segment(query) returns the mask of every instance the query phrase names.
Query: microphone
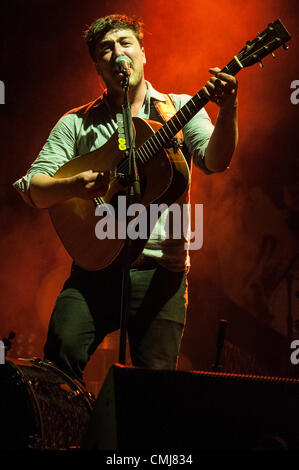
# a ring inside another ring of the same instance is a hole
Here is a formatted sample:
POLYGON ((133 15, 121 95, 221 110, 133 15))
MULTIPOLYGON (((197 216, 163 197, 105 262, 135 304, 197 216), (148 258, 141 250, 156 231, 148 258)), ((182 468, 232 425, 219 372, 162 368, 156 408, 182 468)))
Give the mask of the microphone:
POLYGON ((129 76, 131 72, 130 67, 132 62, 130 58, 124 55, 123 56, 119 56, 115 59, 115 63, 116 65, 117 63, 119 72, 123 73, 124 75, 129 76))

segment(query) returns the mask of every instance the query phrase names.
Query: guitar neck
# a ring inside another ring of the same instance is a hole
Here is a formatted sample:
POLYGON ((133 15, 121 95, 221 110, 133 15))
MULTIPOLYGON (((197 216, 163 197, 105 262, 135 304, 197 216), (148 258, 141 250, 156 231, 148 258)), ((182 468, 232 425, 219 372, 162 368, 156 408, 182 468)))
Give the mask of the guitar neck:
MULTIPOLYGON (((202 109, 209 101, 204 92, 202 89, 192 97, 184 106, 153 135, 137 150, 137 158, 142 164, 146 164, 155 154, 163 148, 168 145, 169 141, 202 109)), ((231 75, 235 75, 243 68, 241 63, 238 60, 236 56, 220 71, 231 75)))

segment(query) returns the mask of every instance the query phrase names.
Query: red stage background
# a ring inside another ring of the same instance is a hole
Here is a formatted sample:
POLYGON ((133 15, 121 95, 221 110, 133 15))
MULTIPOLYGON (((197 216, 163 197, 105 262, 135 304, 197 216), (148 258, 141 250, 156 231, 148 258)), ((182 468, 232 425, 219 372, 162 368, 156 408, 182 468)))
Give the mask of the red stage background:
MULTIPOLYGON (((5 104, 0 105, 1 125, 1 257, 0 338, 6 337, 11 330, 17 332, 10 355, 25 357, 42 356, 49 318, 56 298, 69 271, 70 261, 56 235, 46 211, 38 211, 26 206, 12 187, 12 183, 25 172, 42 147, 49 132, 61 115, 72 108, 93 100, 102 90, 82 36, 83 29, 97 17, 118 12, 141 17, 145 23, 146 77, 159 91, 195 94, 209 77, 208 68, 215 66, 223 67, 251 39, 271 21, 280 18, 292 35, 289 51, 278 50, 275 59, 265 58, 263 70, 257 65, 239 73, 239 119, 240 141, 230 169, 222 174, 207 176, 195 170, 193 174, 192 202, 204 204, 204 241, 202 249, 191 253, 192 267, 189 277, 190 292, 188 318, 181 350, 180 368, 192 370, 211 369, 215 356, 218 321, 221 317, 229 321, 222 359, 224 370, 230 372, 275 375, 298 375, 299 367, 290 363, 290 342, 299 338, 299 297, 298 224, 299 198, 298 116, 299 106, 291 103, 291 82, 299 79, 298 2, 294 0, 220 0, 216 2, 176 0, 111 1, 1 0, 1 79, 5 85, 5 104)), ((86 371, 86 382, 96 381, 98 387, 112 362, 117 360, 118 339, 115 333, 109 337, 94 355, 86 371)), ((214 122, 217 114, 216 105, 208 104, 206 108, 214 122)))

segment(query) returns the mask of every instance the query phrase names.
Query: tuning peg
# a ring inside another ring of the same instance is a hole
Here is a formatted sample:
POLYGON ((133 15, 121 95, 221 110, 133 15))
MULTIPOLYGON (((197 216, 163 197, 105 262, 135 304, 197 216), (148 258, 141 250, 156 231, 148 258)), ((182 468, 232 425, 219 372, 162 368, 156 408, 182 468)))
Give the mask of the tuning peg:
POLYGON ((272 54, 271 54, 273 58, 277 58, 276 57, 274 53, 273 51, 272 54))
POLYGON ((259 62, 260 68, 263 68, 264 66, 263 62, 262 61, 261 59, 259 62))

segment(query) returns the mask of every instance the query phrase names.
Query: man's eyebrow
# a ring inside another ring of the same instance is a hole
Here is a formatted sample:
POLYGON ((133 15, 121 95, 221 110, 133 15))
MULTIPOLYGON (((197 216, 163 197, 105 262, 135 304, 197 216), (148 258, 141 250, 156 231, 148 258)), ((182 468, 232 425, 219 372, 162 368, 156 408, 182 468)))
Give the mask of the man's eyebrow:
POLYGON ((116 41, 112 40, 106 40, 100 41, 98 45, 99 47, 103 47, 107 45, 114 44, 114 42, 121 41, 119 40, 123 40, 126 39, 124 40, 132 39, 132 37, 130 36, 122 36, 118 38, 117 39, 116 41))

